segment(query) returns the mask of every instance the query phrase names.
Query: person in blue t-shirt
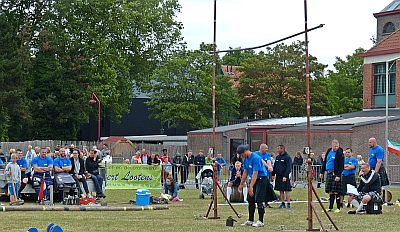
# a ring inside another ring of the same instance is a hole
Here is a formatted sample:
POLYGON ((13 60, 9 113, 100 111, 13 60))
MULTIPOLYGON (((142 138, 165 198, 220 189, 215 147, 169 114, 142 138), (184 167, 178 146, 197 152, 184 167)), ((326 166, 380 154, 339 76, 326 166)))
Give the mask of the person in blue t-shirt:
MULTIPOLYGON (((40 155, 33 158, 32 161, 32 165, 34 173, 33 176, 33 180, 39 182, 38 184, 34 185, 36 193, 39 197, 40 186, 44 176, 44 180, 47 186, 53 185, 53 181, 51 177, 51 173, 50 173, 53 169, 53 160, 49 157, 47 155, 47 150, 46 148, 42 148, 40 152, 40 155)), ((49 193, 46 188, 44 191, 44 195, 48 197, 49 193)))
MULTIPOLYGON (((272 158, 270 153, 268 152, 269 148, 267 144, 261 144, 260 147, 259 151, 253 152, 259 155, 262 158, 264 166, 266 167, 269 180, 270 182, 271 178, 270 179, 273 169, 272 158)), ((273 186, 270 184, 272 183, 267 183, 266 202, 266 207, 269 208, 273 208, 272 206, 267 203, 270 202, 277 200, 277 197, 273 189, 273 186)))
POLYGON ((21 171, 21 180, 18 192, 21 193, 30 179, 30 170, 28 169, 28 165, 26 160, 23 156, 23 153, 21 149, 17 149, 16 152, 18 157, 17 158, 16 162, 19 166, 21 171))
POLYGON ((268 152, 269 148, 267 144, 261 144, 260 146, 260 150, 255 152, 254 153, 258 154, 262 159, 264 161, 263 163, 266 168, 267 168, 268 172, 268 176, 270 176, 270 174, 273 170, 272 163, 272 158, 270 153, 268 152))
MULTIPOLYGON (((342 172, 342 179, 341 177, 342 188, 343 192, 347 194, 347 184, 354 185, 352 186, 357 187, 356 184, 356 172, 358 165, 358 161, 354 156, 353 158, 353 153, 351 148, 346 148, 345 151, 344 169, 342 172)), ((347 207, 349 208, 350 206, 350 202, 348 198, 348 202, 347 207)))
POLYGON ((337 209, 333 212, 337 213, 341 212, 342 202, 343 196, 344 194, 342 189, 341 178, 344 166, 344 158, 343 149, 339 145, 338 140, 334 139, 331 144, 331 148, 328 149, 326 153, 325 159, 323 163, 321 171, 320 178, 323 179, 326 171, 325 192, 329 194, 329 207, 328 212, 332 212, 334 203, 336 198, 337 209))
POLYGON ((220 181, 223 179, 221 179, 223 172, 224 167, 226 166, 226 162, 224 158, 223 158, 221 153, 218 153, 216 158, 215 159, 215 164, 217 168, 218 176, 218 180, 220 181))
POLYGON ((71 160, 67 157, 66 156, 66 152, 64 148, 61 148, 59 151, 59 157, 57 157, 54 161, 54 168, 55 174, 64 173, 69 173, 72 167, 71 164, 71 160))
POLYGON ((238 189, 241 192, 248 177, 250 178, 250 183, 248 186, 248 196, 247 196, 249 216, 248 220, 243 225, 247 226, 260 227, 264 226, 263 220, 264 218, 265 209, 266 190, 268 181, 268 174, 260 156, 253 152, 251 152, 248 145, 240 145, 237 150, 237 153, 240 154, 243 159, 244 166, 244 170, 241 182, 238 189), (256 222, 254 222, 254 215, 256 207, 256 202, 258 207, 259 220, 256 222))
POLYGON ((376 170, 374 171, 379 174, 381 183, 381 186, 384 186, 389 185, 389 181, 384 165, 384 149, 379 145, 377 145, 377 142, 375 138, 370 138, 368 142, 370 148, 369 151, 369 162, 368 162, 372 170, 376 170))

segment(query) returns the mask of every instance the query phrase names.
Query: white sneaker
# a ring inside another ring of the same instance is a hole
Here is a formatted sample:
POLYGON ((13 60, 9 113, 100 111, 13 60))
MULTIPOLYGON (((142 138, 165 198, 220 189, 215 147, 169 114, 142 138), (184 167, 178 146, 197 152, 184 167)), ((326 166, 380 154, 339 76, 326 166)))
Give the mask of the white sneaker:
POLYGON ((256 221, 258 222, 252 224, 253 227, 263 227, 264 225, 264 223, 260 221, 256 221))
POLYGON ((251 221, 247 221, 242 224, 240 225, 243 226, 251 226, 255 223, 251 221))

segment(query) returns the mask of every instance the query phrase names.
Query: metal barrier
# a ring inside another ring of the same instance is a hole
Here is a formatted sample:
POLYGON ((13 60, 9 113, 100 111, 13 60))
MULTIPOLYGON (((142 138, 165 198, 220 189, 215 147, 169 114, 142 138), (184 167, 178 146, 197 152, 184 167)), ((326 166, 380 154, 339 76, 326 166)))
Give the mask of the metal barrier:
MULTIPOLYGON (((307 164, 302 164, 304 165, 293 165, 292 167, 291 178, 292 186, 295 187, 300 187, 298 186, 306 187, 308 183, 307 168, 307 164)), ((313 183, 316 183, 317 187, 320 187, 323 182, 323 178, 322 180, 319 175, 321 171, 322 167, 322 165, 312 165, 313 175, 313 183)))
POLYGON ((390 183, 393 184, 400 184, 400 165, 388 165, 387 171, 390 183))
MULTIPOLYGON (((195 176, 200 172, 204 165, 177 166, 172 164, 162 164, 162 179, 165 180, 168 176, 172 176, 179 184, 187 186, 194 186, 198 187, 198 181, 195 176)), ((307 185, 307 164, 301 165, 293 165, 291 175, 291 181, 293 187, 297 187, 301 186, 306 187, 307 185)), ((230 172, 232 165, 227 165, 219 170, 218 175, 218 179, 221 185, 226 184, 229 180, 230 176, 230 172)), ((319 176, 322 166, 320 165, 312 165, 314 172, 314 181, 318 187, 324 182, 319 176)))
MULTIPOLYGON (((176 182, 182 185, 189 187, 194 187, 194 186, 198 187, 198 181, 196 178, 197 175, 205 165, 188 165, 190 166, 182 165, 179 166, 171 164, 162 164, 162 180, 165 180, 168 176, 172 176, 176 182)), ((228 165, 223 167, 218 170, 218 179, 221 185, 222 185, 228 182, 230 173, 230 166, 228 165)))

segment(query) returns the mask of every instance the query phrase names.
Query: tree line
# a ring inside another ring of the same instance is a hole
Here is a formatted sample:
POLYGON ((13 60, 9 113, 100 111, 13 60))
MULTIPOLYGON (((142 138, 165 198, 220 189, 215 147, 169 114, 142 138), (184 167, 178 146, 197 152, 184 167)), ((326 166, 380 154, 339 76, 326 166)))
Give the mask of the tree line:
MULTIPOLYGON (((196 51, 187 49, 181 34, 183 25, 175 19, 181 9, 177 0, 126 1, 104 0, 100 1, 10 0, 0 0, 0 141, 12 141, 38 139, 49 139, 72 140, 78 138, 80 126, 88 122, 88 114, 96 109, 89 104, 90 93, 94 92, 101 100, 102 108, 111 113, 112 120, 118 121, 128 110, 135 91, 146 93, 151 99, 147 102, 154 118, 171 127, 205 128, 212 125, 211 84, 212 72, 212 45, 202 43, 196 51)), ((217 125, 225 125, 231 119, 257 116, 262 118, 306 115, 305 105, 304 44, 298 41, 291 44, 280 44, 257 53, 251 51, 227 53, 217 58, 217 125), (239 88, 233 87, 231 79, 220 71, 221 64, 238 66, 241 73, 239 88)), ((316 57, 310 56, 311 90, 311 115, 327 115, 356 111, 362 109, 362 59, 356 55, 364 50, 358 49, 344 59, 336 58, 333 71, 327 70, 327 66, 318 62, 316 57)))

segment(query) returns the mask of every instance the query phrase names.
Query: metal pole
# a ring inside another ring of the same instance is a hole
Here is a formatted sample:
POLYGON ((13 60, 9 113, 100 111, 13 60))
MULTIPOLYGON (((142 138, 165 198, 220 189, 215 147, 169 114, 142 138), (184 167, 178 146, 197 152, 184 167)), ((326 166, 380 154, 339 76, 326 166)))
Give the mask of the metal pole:
POLYGON ((310 139, 311 135, 310 126, 310 88, 309 61, 309 57, 308 42, 309 44, 308 37, 308 33, 307 14, 307 0, 304 0, 304 6, 305 26, 305 62, 306 82, 306 90, 307 118, 307 146, 310 147, 310 139))
MULTIPOLYGON (((389 105, 388 103, 389 85, 389 61, 386 61, 386 81, 385 85, 386 91, 385 95, 386 99, 385 98, 386 104, 385 109, 386 113, 385 122, 385 142, 386 146, 385 159, 385 168, 388 169, 388 109, 389 105)), ((386 195, 387 197, 387 194, 386 195)))
MULTIPOLYGON (((306 97, 307 119, 307 146, 310 147, 310 133, 311 135, 310 128, 310 102, 309 75, 309 71, 308 42, 308 38, 307 5, 307 0, 304 0, 304 16, 305 22, 304 20, 305 28, 305 63, 306 85, 306 97)), ((313 230, 312 199, 312 180, 310 176, 311 175, 312 175, 310 170, 311 168, 311 162, 309 162, 308 165, 309 174, 308 183, 308 229, 309 231, 313 230)))
MULTIPOLYGON (((213 44, 213 56, 212 77, 212 118, 213 124, 212 141, 213 155, 212 153, 213 158, 215 157, 216 145, 216 136, 215 132, 216 122, 216 0, 214 0, 214 23, 213 44)), ((214 183, 213 195, 214 209, 214 219, 220 218, 218 216, 218 212, 217 191, 217 186, 216 182, 218 181, 216 177, 217 175, 215 165, 213 168, 214 177, 213 175, 214 183)))
POLYGON ((101 134, 100 127, 101 123, 100 125, 101 116, 100 118, 101 114, 100 116, 101 112, 101 106, 100 102, 96 96, 98 104, 98 142, 100 142, 101 134))

